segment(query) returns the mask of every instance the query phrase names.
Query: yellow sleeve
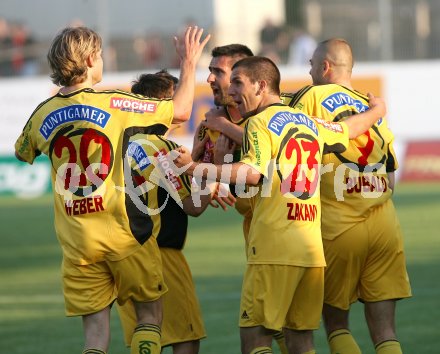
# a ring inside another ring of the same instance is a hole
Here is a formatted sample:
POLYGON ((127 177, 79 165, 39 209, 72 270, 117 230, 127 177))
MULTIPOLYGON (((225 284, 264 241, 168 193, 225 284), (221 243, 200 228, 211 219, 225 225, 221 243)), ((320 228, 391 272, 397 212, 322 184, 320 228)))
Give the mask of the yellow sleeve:
POLYGON ((22 160, 32 164, 36 157, 40 155, 40 153, 34 146, 33 141, 31 137, 31 128, 32 124, 30 120, 18 138, 15 144, 15 152, 22 160))
POLYGON ((271 150, 272 145, 270 133, 263 120, 256 117, 251 117, 245 127, 242 149, 242 157, 241 162, 252 167, 267 178, 268 175, 268 167, 272 157, 271 150))
POLYGON ((393 145, 394 141, 394 134, 389 130, 386 118, 384 118, 381 124, 376 123, 380 132, 382 136, 385 141, 386 147, 384 147, 385 152, 387 156, 386 165, 386 172, 393 172, 397 170, 399 166, 396 155, 393 145))

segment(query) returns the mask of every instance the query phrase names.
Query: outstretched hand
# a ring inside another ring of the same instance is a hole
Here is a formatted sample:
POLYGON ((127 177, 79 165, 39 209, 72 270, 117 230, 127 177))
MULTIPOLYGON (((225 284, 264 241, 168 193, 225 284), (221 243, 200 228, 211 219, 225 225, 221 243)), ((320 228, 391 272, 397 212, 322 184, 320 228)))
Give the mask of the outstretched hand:
POLYGON ((188 60, 194 64, 198 62, 205 46, 210 38, 210 34, 207 35, 203 41, 200 41, 204 29, 197 26, 193 27, 187 27, 183 37, 174 36, 174 40, 176 51, 182 61, 188 60))

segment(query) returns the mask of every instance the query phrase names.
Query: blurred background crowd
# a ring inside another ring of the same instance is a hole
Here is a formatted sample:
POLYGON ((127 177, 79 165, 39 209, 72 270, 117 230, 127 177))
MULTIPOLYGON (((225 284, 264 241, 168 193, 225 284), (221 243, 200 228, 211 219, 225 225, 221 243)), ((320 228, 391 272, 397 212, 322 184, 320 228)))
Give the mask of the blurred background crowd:
MULTIPOLYGON (((306 65, 318 41, 334 36, 344 36, 353 46, 357 61, 426 60, 440 58, 440 5, 440 0, 376 0, 367 2, 362 0, 281 0, 273 3, 282 3, 283 16, 274 16, 267 11, 257 18, 258 27, 254 34, 255 40, 253 46, 240 37, 240 31, 236 31, 236 41, 248 44, 256 53, 271 57, 278 65, 306 65)), ((167 2, 187 8, 193 3, 202 13, 208 8, 213 12, 209 16, 193 11, 193 17, 184 11, 178 21, 170 18, 169 22, 158 25, 151 24, 140 29, 136 27, 129 31, 118 31, 116 25, 119 20, 113 0, 101 0, 91 1, 83 0, 76 3, 78 8, 90 7, 91 12, 97 11, 97 18, 105 16, 102 22, 91 23, 90 17, 79 18, 65 7, 60 7, 64 1, 52 2, 54 7, 46 11, 48 16, 65 17, 65 25, 86 25, 98 30, 105 40, 105 71, 126 71, 177 67, 178 63, 171 37, 189 24, 202 24, 210 32, 220 34, 227 30, 216 22, 216 0, 211 0, 213 5, 199 8, 196 1, 163 1, 163 7, 167 2)), ((39 75, 47 74, 46 54, 50 42, 55 34, 54 30, 43 31, 45 18, 37 22, 26 18, 23 11, 12 11, 11 7, 20 7, 23 0, 14 1, 4 0, 0 6, 0 77, 39 75)), ((133 12, 142 7, 130 6, 133 12)), ((210 45, 226 44, 211 41, 210 45)), ((245 14, 241 14, 243 22, 247 20, 245 14)), ((159 11, 171 11, 170 7, 159 11)), ((133 1, 132 5, 143 1, 133 1)), ((50 3, 45 1, 38 4, 50 3)))

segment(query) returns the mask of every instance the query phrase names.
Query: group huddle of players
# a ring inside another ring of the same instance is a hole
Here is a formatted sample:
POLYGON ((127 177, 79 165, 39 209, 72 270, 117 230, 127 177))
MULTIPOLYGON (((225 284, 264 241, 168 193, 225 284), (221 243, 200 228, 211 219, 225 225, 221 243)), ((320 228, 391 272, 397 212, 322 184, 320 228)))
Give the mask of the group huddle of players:
POLYGON ((362 352, 348 329, 350 305, 359 300, 364 303, 367 324, 377 354, 402 354, 394 324, 395 300, 411 297, 399 224, 391 197, 394 187, 394 172, 398 166, 392 144, 393 138, 385 119, 386 108, 383 99, 355 91, 351 85, 353 58, 350 45, 344 39, 334 38, 319 43, 310 61, 313 84, 292 93, 280 93, 280 71, 269 58, 256 56, 245 45, 233 44, 213 48, 207 81, 212 90, 214 105, 196 130, 192 150, 179 146, 165 136, 171 124, 186 124, 192 109, 196 64, 210 36, 202 37, 203 29, 189 27, 183 37, 174 39, 181 61, 180 79, 175 78, 166 71, 142 75, 134 82, 130 93, 117 90, 96 91, 91 87, 102 80, 101 39, 97 33, 85 27, 63 29, 55 38, 48 55, 54 83, 62 87, 59 92, 36 108, 16 143, 16 154, 19 159, 31 163, 42 152, 51 159, 57 236, 63 249, 63 282, 67 316, 83 316, 86 354, 107 353, 110 338, 109 319, 111 306, 116 300, 127 346, 134 353, 160 353, 162 347, 173 346, 174 354, 199 352, 201 339, 206 335, 191 273, 182 251, 187 234, 188 215, 199 216, 210 204, 233 205, 242 216, 247 261, 240 304, 239 322, 242 354, 272 353, 271 344, 274 338, 283 353, 314 354, 313 333, 323 320, 332 354, 356 354, 362 352), (231 185, 228 192, 219 181, 231 185))

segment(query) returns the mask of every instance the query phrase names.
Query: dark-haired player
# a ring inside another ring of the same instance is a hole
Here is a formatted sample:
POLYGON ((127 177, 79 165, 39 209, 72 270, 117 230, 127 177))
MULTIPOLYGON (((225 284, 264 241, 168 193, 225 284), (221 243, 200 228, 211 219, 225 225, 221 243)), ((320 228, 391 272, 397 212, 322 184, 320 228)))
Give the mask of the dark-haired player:
MULTIPOLYGON (((186 169, 186 173, 234 183, 243 183, 260 187, 250 196, 253 214, 249 234, 249 241, 247 249, 247 267, 244 277, 240 309, 240 329, 242 354, 271 353, 272 334, 283 329, 289 354, 314 354, 313 331, 319 327, 323 300, 325 262, 321 237, 319 183, 321 157, 327 152, 343 151, 348 145, 348 139, 358 137, 385 113, 385 105, 382 100, 370 95, 370 109, 341 123, 330 123, 318 118, 314 118, 280 103, 280 71, 270 59, 263 57, 247 57, 235 63, 232 70, 229 92, 243 117, 248 117, 242 149, 244 154, 239 163, 216 165, 194 162, 186 148, 180 147, 175 161, 178 167, 186 169)), ((223 136, 216 142, 224 146, 224 151, 228 151, 229 143, 223 136)))
MULTIPOLYGON (((211 200, 211 191, 206 192, 202 195, 191 196, 191 181, 186 175, 176 176, 167 166, 166 154, 178 146, 174 143, 160 136, 139 134, 132 137, 127 148, 134 184, 139 187, 140 207, 145 214, 154 214, 145 220, 145 227, 152 226, 152 231, 157 240, 161 254, 164 280, 168 288, 168 292, 162 296, 163 313, 161 347, 172 346, 174 354, 198 354, 200 345, 200 339, 206 337, 200 306, 196 294, 195 287, 189 266, 182 251, 186 241, 188 221, 188 215, 197 216, 203 212, 211 200), (142 183, 152 180, 151 173, 155 173, 155 182, 146 190, 142 190, 142 183)), ((163 98, 173 96, 178 79, 163 70, 154 74, 143 74, 132 84, 131 92, 150 97, 163 98)), ((136 315, 134 307, 130 301, 123 305, 118 307, 126 344, 130 345, 133 331, 136 326, 136 315)), ((216 183, 210 187, 215 191, 216 183)))

